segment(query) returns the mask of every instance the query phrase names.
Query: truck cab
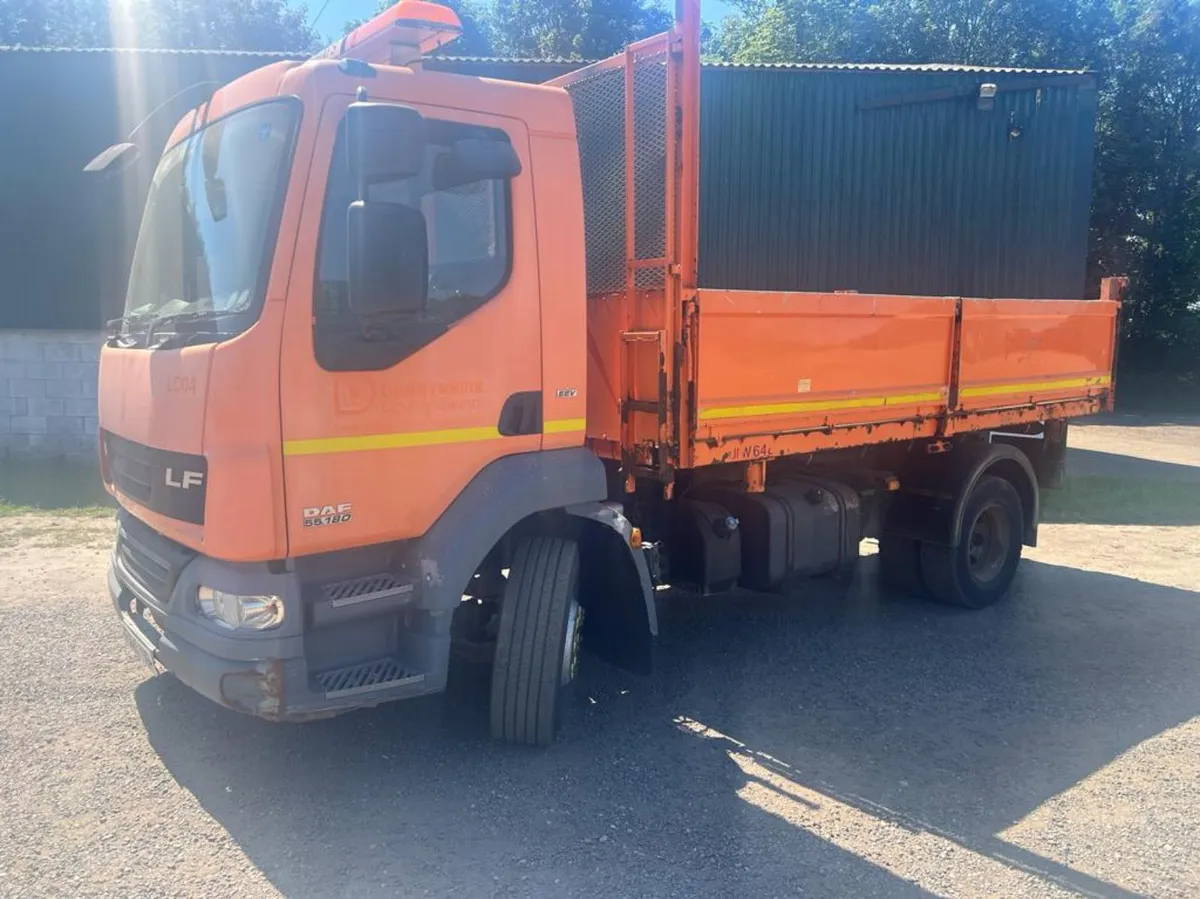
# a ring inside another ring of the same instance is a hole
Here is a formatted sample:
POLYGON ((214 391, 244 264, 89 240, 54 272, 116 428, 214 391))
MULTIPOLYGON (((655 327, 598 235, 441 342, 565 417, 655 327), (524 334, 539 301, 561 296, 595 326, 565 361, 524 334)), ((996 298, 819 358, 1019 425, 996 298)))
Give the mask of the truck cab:
MULTIPOLYGON (((507 531, 513 511, 529 504, 557 507, 604 497, 604 475, 585 452, 584 245, 579 164, 570 99, 562 89, 426 72, 416 59, 377 65, 361 59, 374 39, 394 59, 398 40, 429 41, 457 27, 450 10, 408 2, 351 36, 355 57, 344 47, 306 62, 273 64, 222 88, 178 124, 154 174, 130 278, 127 307, 101 354, 100 401, 102 476, 123 510, 109 585, 137 645, 208 696, 255 712, 301 717, 356 698, 356 690, 390 683, 375 699, 442 688, 450 617, 465 584, 447 601, 434 594, 454 573, 452 562, 410 544, 430 531, 487 467, 470 515, 493 523, 472 528, 486 541, 507 531)), ((460 529, 452 542, 472 542, 460 529)))

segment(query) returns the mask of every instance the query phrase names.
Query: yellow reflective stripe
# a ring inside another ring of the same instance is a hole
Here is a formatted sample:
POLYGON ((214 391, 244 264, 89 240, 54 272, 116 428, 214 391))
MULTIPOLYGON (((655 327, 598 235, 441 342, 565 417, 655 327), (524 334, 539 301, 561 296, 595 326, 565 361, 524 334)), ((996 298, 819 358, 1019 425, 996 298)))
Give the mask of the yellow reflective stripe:
POLYGON ((495 426, 416 432, 409 432, 343 437, 319 438, 285 441, 283 445, 284 456, 292 456, 440 445, 499 439, 501 435, 495 426))
POLYGON ((845 398, 803 402, 722 407, 710 407, 699 412, 699 419, 704 420, 735 418, 828 411, 908 405, 939 401, 943 399, 943 391, 869 397, 845 398))
MULTIPOLYGON (((441 445, 492 440, 502 436, 495 426, 416 432, 406 432, 345 437, 319 438, 285 441, 283 445, 283 452, 285 456, 343 453, 359 451, 441 445)), ((544 423, 543 433, 563 433, 581 431, 586 429, 586 419, 549 420, 544 423)))
POLYGON ((548 434, 581 431, 586 429, 586 418, 577 418, 575 419, 549 420, 544 423, 543 429, 543 433, 548 434))
POLYGON ((1099 387, 1108 385, 1111 381, 1111 377, 1106 375, 1089 377, 1046 381, 972 387, 965 387, 960 390, 960 397, 973 397, 998 396, 1077 388, 1099 387))

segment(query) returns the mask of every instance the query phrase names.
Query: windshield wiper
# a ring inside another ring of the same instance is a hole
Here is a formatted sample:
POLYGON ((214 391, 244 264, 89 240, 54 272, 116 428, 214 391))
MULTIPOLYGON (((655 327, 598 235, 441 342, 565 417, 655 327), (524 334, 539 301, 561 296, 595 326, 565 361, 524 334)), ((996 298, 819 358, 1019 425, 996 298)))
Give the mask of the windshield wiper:
POLYGON ((128 315, 113 319, 106 322, 106 329, 107 333, 105 342, 107 346, 127 348, 136 345, 137 341, 128 332, 129 327, 149 320, 149 316, 144 315, 128 315))
POLYGON ((226 332, 210 331, 195 331, 193 332, 171 334, 149 348, 156 350, 160 350, 180 348, 195 344, 215 342, 233 335, 226 332))
POLYGON ((174 325, 194 321, 200 321, 208 319, 215 319, 219 313, 214 309, 206 310, 193 310, 174 313, 153 318, 148 325, 146 342, 148 346, 152 342, 155 332, 164 325, 174 325))

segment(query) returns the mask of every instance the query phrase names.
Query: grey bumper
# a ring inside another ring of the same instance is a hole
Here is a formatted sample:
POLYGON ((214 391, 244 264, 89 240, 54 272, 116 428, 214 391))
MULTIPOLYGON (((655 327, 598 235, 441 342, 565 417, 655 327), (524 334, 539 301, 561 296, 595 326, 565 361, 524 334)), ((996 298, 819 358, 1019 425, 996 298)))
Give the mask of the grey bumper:
MULTIPOLYGON (((249 574, 239 566, 196 556, 183 564, 168 598, 156 596, 137 578, 135 566, 123 560, 119 542, 108 571, 107 587, 128 643, 139 658, 154 670, 170 670, 182 683, 223 706, 270 720, 304 721, 370 705, 437 692, 445 689, 449 654, 449 620, 419 635, 419 651, 408 653, 409 665, 400 660, 412 640, 380 649, 363 638, 364 631, 403 633, 403 627, 380 628, 371 618, 341 626, 304 628, 312 610, 304 605, 300 584, 282 582, 271 587, 286 599, 287 615, 277 633, 242 635, 218 627, 196 613, 192 599, 198 580, 232 592, 263 592, 265 572, 249 574), (319 666, 310 664, 313 654, 327 663, 319 666)), ((141 542, 154 539, 139 532, 141 542)))

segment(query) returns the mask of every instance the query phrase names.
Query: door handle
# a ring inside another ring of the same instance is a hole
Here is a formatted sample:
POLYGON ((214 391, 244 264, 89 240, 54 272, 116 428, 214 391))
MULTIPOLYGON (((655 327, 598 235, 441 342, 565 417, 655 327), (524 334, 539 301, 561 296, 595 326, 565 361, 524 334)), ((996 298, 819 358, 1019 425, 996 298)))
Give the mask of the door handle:
POLYGON ((502 436, 514 436, 540 434, 543 428, 542 394, 540 390, 520 392, 510 395, 506 400, 500 412, 498 430, 502 436))

